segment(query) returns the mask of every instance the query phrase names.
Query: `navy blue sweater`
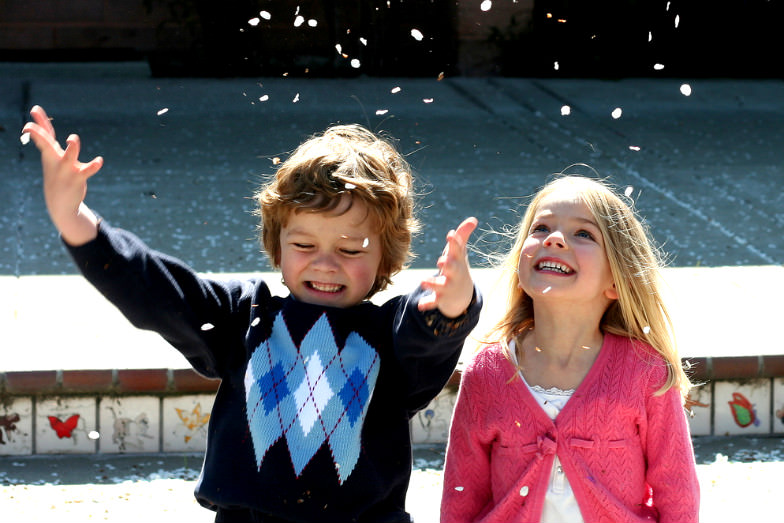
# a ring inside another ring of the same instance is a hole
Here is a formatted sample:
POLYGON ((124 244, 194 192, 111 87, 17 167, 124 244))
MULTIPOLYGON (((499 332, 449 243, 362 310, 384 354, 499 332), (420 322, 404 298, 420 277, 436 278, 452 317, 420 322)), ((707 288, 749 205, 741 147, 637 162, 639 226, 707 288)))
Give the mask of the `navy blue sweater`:
POLYGON ((220 282, 201 277, 179 260, 149 249, 136 236, 102 223, 95 241, 68 249, 83 275, 137 327, 156 331, 186 357, 193 367, 205 376, 221 379, 209 424, 206 456, 195 494, 201 504, 217 511, 216 522, 269 517, 295 522, 408 522, 404 501, 411 471, 410 418, 438 394, 454 370, 465 339, 478 320, 481 302, 478 290, 466 315, 451 321, 435 310, 424 314, 416 309, 422 290, 393 298, 380 306, 367 302, 344 309, 302 303, 290 297, 272 296, 265 282, 256 280, 220 282))

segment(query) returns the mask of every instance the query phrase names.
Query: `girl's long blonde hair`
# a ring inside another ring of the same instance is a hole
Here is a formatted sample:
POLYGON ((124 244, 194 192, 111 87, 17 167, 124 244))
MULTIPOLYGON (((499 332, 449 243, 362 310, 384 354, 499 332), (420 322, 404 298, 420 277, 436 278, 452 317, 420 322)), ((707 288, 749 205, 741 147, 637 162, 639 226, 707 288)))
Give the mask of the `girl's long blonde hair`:
POLYGON ((674 338, 671 319, 663 300, 660 270, 664 263, 659 251, 655 248, 648 231, 636 214, 632 202, 628 203, 606 182, 582 176, 562 175, 547 184, 534 196, 516 229, 514 245, 502 262, 501 288, 509 292, 505 313, 490 331, 490 340, 506 342, 534 326, 533 301, 518 285, 517 271, 524 242, 528 235, 535 215, 542 199, 556 191, 564 189, 577 193, 588 207, 601 231, 618 297, 608 308, 602 318, 600 325, 602 331, 645 342, 655 349, 668 364, 668 378, 657 394, 663 393, 672 387, 678 387, 684 398, 692 385, 684 371, 674 338))

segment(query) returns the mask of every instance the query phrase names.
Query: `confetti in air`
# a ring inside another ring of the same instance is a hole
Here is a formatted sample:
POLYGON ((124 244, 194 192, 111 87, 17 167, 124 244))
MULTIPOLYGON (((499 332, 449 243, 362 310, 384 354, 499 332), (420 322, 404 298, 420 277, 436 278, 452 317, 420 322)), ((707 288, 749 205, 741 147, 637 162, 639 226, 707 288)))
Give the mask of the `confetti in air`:
POLYGON ((556 61, 554 63, 554 70, 558 71, 560 67, 559 63, 560 62, 556 61))
POLYGON ((651 330, 649 326, 646 326, 642 329, 644 334, 648 334, 650 331, 651 330))
POLYGON ((632 145, 628 147, 630 148, 629 149, 636 152, 641 150, 640 146, 632 145))
POLYGON ((549 286, 543 290, 542 293, 543 294, 545 294, 549 292, 549 291, 553 288, 549 286))
POLYGON ((422 101, 426 104, 428 104, 433 103, 434 99, 432 98, 426 98, 422 101))
POLYGON ((160 116, 168 112, 169 110, 168 108, 164 108, 157 111, 157 115, 160 116))
POLYGON ((265 95, 267 94, 260 96, 259 101, 260 101, 264 102, 269 100, 269 95, 265 95))
POLYGON ((368 239, 367 237, 363 239, 362 247, 365 248, 367 248, 369 244, 369 237, 368 239))
POLYGON ((261 318, 257 317, 251 322, 251 326, 255 327, 256 326, 260 323, 260 319, 261 318))
POLYGON ((298 92, 296 94, 293 100, 292 99, 293 103, 295 103, 299 102, 300 97, 298 92))
POLYGON ((663 70, 665 66, 662 64, 659 63, 655 64, 653 68, 658 71, 659 70, 663 70))
POLYGON ((260 23, 260 19, 257 17, 255 17, 248 20, 248 24, 254 27, 258 25, 260 23))
POLYGON ((388 109, 379 109, 377 110, 376 110, 375 114, 379 116, 384 115, 388 113, 388 109))
POLYGON ((208 331, 213 329, 214 327, 214 325, 210 323, 205 323, 201 326, 201 330, 204 331, 208 331))
POLYGON ((410 34, 414 39, 418 41, 422 41, 424 37, 422 33, 417 29, 412 29, 410 34))
POLYGON ((682 84, 680 87, 680 92, 685 96, 689 96, 692 94, 692 90, 690 85, 688 84, 682 84))
POLYGON ((391 90, 392 95, 393 94, 400 93, 401 89, 398 85, 391 90))
POLYGON ((93 430, 88 433, 88 438, 92 440, 96 440, 100 438, 100 436, 99 432, 93 430))
POLYGON ((271 15, 269 12, 265 11, 261 11, 259 16, 265 20, 269 20, 271 19, 271 15))
POLYGON ((679 21, 680 21, 679 15, 676 15, 674 21, 674 27, 677 29, 679 25, 679 21))
POLYGON ((633 186, 627 186, 624 192, 624 193, 626 197, 630 197, 633 192, 634 189, 633 186))
POLYGON ((364 46, 367 46, 367 39, 363 38, 359 38, 360 43, 364 46))
POLYGON ((354 58, 356 59, 352 59, 350 63, 353 68, 358 68, 361 66, 360 61, 361 60, 354 58))
POLYGON ((563 116, 567 116, 571 114, 571 110, 570 106, 566 105, 565 105, 561 107, 561 115, 563 116))
POLYGON ((317 27, 318 21, 314 19, 310 19, 309 21, 308 19, 308 26, 311 27, 317 27))
POLYGON ((335 48, 339 55, 340 53, 342 56, 342 48, 341 44, 337 44, 336 43, 335 48))
POLYGON ((480 4, 480 9, 484 12, 489 11, 492 7, 492 1, 490 0, 485 0, 480 4))
POLYGON ((460 486, 458 486, 454 488, 455 491, 462 492, 464 489, 464 487, 460 486))
POLYGON ((651 42, 652 40, 652 32, 648 32, 648 42, 651 42))
POLYGON ((294 27, 300 27, 304 22, 304 17, 300 15, 296 16, 296 17, 294 21, 294 27))
POLYGON ((356 188, 356 185, 352 183, 347 182, 345 185, 345 189, 347 190, 351 190, 356 188))
POLYGON ((621 118, 622 114, 622 109, 620 108, 616 108, 612 111, 611 115, 613 119, 617 119, 621 118))
POLYGON ((22 145, 26 145, 30 142, 31 138, 30 133, 24 133, 20 136, 20 140, 22 144, 22 145))

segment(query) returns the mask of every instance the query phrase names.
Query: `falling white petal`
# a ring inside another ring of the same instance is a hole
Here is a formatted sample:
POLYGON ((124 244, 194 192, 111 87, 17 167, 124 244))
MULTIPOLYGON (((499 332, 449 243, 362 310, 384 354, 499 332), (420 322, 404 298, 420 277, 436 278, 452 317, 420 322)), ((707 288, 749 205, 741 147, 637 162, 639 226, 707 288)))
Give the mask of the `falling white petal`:
POLYGON ((94 430, 88 433, 88 438, 92 440, 96 440, 100 438, 100 433, 94 430))
POLYGON ((258 317, 257 317, 251 322, 251 326, 257 326, 260 322, 260 318, 258 317))
POLYGON ((559 70, 560 66, 558 61, 555 61, 554 64, 554 70, 559 70))
POLYGON ((269 95, 265 95, 267 94, 263 95, 259 98, 259 101, 263 101, 262 102, 270 100, 269 99, 269 95))
POLYGON ((628 197, 632 194, 634 189, 633 186, 627 186, 624 192, 625 196, 628 197))
POLYGON ((374 113, 377 115, 384 115, 388 113, 388 109, 379 109, 374 113))
POLYGON ((648 34, 648 42, 651 42, 652 40, 652 32, 649 31, 648 34))
POLYGON ((362 247, 365 248, 367 248, 369 244, 369 237, 368 239, 367 237, 363 239, 362 247))
POLYGON ((549 291, 553 288, 549 286, 543 290, 542 293, 543 294, 545 294, 549 292, 549 291))
POLYGON ((685 96, 690 96, 692 92, 691 86, 688 84, 682 84, 680 87, 680 92, 685 96))
POLYGON ((455 491, 462 492, 464 489, 464 487, 460 486, 458 486, 454 488, 455 491))
POLYGON ((201 330, 204 331, 208 331, 213 329, 214 327, 214 325, 210 323, 203 323, 205 324, 201 325, 201 330))
POLYGON ((266 20, 270 20, 271 19, 271 15, 269 12, 265 11, 261 11, 260 13, 260 17, 266 20))
POLYGON ((158 116, 160 116, 168 112, 170 110, 167 108, 162 108, 164 109, 160 109, 157 113, 158 116))
POLYGON ((300 98, 299 93, 296 93, 296 94, 293 100, 292 99, 293 103, 297 103, 298 102, 300 98))
POLYGON ((641 149, 640 147, 635 145, 631 145, 630 147, 629 145, 629 149, 633 151, 640 151, 641 149))
POLYGON ((355 68, 355 69, 360 67, 361 65, 360 60, 355 58, 350 61, 351 67, 355 68))
POLYGON ((615 108, 612 112, 611 114, 612 118, 617 119, 621 118, 622 114, 622 109, 620 108, 615 108))
POLYGON ((566 116, 570 115, 571 111, 571 110, 570 106, 566 105, 565 105, 561 107, 561 114, 562 116, 566 116))
POLYGON ((674 27, 677 28, 678 28, 679 24, 679 15, 676 15, 674 21, 674 27))
POLYGON ((401 89, 398 85, 391 90, 392 95, 393 94, 395 94, 401 91, 401 89))
POLYGON ((341 54, 342 56, 342 48, 341 44, 336 44, 335 47, 336 51, 337 49, 338 54, 341 54))
POLYGON ((654 65, 654 70, 663 70, 665 66, 663 64, 659 63, 658 63, 654 65))
POLYGON ((26 145, 30 142, 31 138, 30 133, 24 133, 20 136, 20 140, 22 144, 22 145, 26 145))
POLYGON ((362 45, 367 46, 367 39, 365 38, 359 38, 359 40, 362 45))
POLYGON ((485 0, 480 4, 480 9, 485 12, 490 10, 492 7, 492 1, 490 0, 485 0))
POLYGON ((260 19, 257 17, 255 17, 248 20, 248 24, 255 27, 256 26, 260 23, 260 19))
POLYGON ((313 19, 309 19, 308 22, 308 26, 311 27, 317 27, 318 23, 317 20, 313 19))
POLYGON ((648 334, 650 331, 651 330, 649 326, 646 326, 642 328, 643 332, 643 333, 648 334))
POLYGON ((418 41, 422 41, 424 37, 422 33, 417 29, 412 29, 410 34, 414 39, 418 41))
POLYGON ((351 190, 356 188, 356 185, 352 183, 348 182, 347 181, 344 186, 346 190, 351 190))
POLYGON ((304 17, 300 15, 296 16, 296 17, 294 21, 294 27, 300 27, 304 22, 304 17))
POLYGON ((426 98, 422 100, 424 101, 423 102, 427 104, 431 103, 435 100, 432 98, 426 98))

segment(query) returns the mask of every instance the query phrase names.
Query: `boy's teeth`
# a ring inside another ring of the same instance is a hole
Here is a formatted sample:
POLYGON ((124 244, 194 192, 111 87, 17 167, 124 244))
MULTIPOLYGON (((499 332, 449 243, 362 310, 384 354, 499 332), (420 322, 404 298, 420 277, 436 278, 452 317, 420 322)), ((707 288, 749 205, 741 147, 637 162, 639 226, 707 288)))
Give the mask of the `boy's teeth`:
POLYGON ((342 287, 342 285, 336 284, 328 284, 315 282, 311 282, 311 286, 316 290, 323 292, 335 292, 339 291, 342 287))
POLYGON ((556 262, 550 261, 543 261, 538 264, 538 269, 546 269, 555 271, 567 274, 571 273, 573 271, 567 266, 556 262))

